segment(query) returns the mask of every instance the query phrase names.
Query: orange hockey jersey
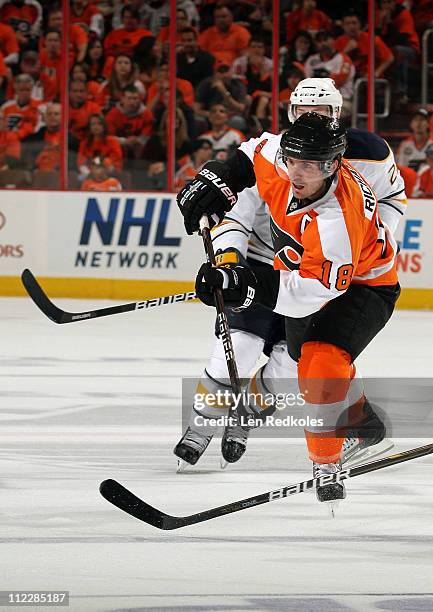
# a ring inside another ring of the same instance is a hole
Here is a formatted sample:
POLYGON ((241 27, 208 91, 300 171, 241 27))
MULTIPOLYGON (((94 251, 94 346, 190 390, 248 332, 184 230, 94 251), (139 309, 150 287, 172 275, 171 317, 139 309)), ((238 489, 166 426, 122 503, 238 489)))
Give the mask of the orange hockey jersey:
POLYGON ((41 114, 39 108, 40 102, 32 99, 29 104, 24 106, 19 106, 15 100, 9 100, 2 105, 1 110, 5 118, 8 129, 16 133, 19 139, 22 140, 39 129, 41 122, 41 114))
POLYGON ((274 159, 282 137, 265 132, 262 137, 245 142, 239 147, 253 162, 259 195, 268 205, 271 217, 271 229, 275 251, 274 268, 281 271, 278 297, 275 311, 291 317, 304 317, 317 311, 329 301, 343 294, 351 283, 371 285, 393 285, 397 283, 396 262, 396 243, 389 229, 383 225, 378 215, 376 196, 369 185, 358 171, 345 160, 326 194, 318 200, 303 207, 293 195, 290 182, 279 177, 274 168, 274 159))

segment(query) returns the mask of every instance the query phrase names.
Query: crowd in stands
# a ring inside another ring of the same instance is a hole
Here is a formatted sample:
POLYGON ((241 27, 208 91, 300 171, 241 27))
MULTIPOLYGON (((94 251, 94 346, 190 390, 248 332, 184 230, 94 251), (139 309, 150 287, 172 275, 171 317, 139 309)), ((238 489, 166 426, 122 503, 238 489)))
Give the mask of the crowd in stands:
MULTIPOLYGON (((356 79, 366 78, 368 63, 367 3, 348 0, 342 3, 319 0, 280 0, 280 31, 275 33, 271 0, 176 0, 176 78, 170 82, 169 59, 169 0, 70 0, 67 29, 64 25, 64 12, 60 0, 0 0, 0 186, 5 186, 2 174, 24 173, 29 187, 59 188, 63 148, 68 150, 68 187, 82 190, 166 189, 170 86, 176 88, 175 139, 175 184, 177 191, 211 158, 223 159, 243 141, 272 128, 273 61, 278 61, 279 87, 279 129, 288 126, 287 104, 294 87, 305 77, 332 77, 344 97, 343 120, 350 126, 356 79), (66 33, 69 42, 67 97, 61 89, 63 81, 62 42, 66 33), (272 36, 279 36, 279 58, 272 58, 272 36), (67 143, 63 143, 63 118, 66 114, 68 125, 67 143)), ((392 92, 392 112, 409 112, 404 140, 396 145, 397 160, 414 195, 433 195, 433 141, 429 108, 421 108, 419 72, 422 33, 433 26, 433 0, 377 0, 375 43, 375 76, 389 81, 392 92)), ((360 101, 365 104, 365 89, 360 101)))

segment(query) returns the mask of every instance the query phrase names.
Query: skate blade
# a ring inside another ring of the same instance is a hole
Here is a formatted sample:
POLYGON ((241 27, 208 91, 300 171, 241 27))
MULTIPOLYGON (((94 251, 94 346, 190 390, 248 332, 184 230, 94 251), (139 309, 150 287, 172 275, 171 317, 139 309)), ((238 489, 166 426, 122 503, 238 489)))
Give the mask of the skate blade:
POLYGON ((227 468, 228 464, 228 462, 222 457, 220 457, 220 466, 221 470, 225 470, 227 468))
POLYGON ((185 471, 186 469, 190 464, 183 460, 179 458, 178 458, 177 462, 177 466, 176 473, 181 473, 185 471))
POLYGON ((330 518, 334 519, 336 516, 337 510, 339 506, 340 500, 333 500, 335 501, 323 502, 327 507, 328 514, 330 518))
POLYGON ((369 459, 372 459, 384 453, 394 447, 393 441, 386 438, 379 443, 375 445, 364 449, 358 453, 352 458, 342 464, 346 467, 354 467, 362 463, 368 462, 369 459))

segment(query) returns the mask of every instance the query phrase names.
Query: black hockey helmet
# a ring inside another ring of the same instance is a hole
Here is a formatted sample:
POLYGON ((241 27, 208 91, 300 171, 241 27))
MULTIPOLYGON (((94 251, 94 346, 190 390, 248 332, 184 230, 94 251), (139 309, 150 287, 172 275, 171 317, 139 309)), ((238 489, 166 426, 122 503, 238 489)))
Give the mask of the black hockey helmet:
POLYGON ((301 115, 282 136, 276 158, 276 166, 278 173, 286 167, 288 158, 320 162, 319 165, 324 179, 335 171, 332 162, 336 159, 340 160, 347 146, 346 130, 338 119, 317 114, 312 111, 301 115))

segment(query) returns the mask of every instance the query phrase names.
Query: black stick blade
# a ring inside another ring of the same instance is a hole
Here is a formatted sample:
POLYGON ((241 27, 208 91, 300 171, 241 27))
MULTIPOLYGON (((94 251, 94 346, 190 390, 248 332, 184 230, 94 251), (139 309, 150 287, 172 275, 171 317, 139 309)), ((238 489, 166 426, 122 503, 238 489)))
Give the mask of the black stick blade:
POLYGON ((22 282, 29 296, 44 314, 54 322, 58 324, 63 323, 64 312, 52 303, 47 297, 43 291, 35 277, 29 269, 25 269, 21 275, 22 282))
POLYGON ((112 504, 128 514, 161 530, 171 530, 179 528, 185 525, 183 517, 177 517, 168 515, 153 507, 137 497, 115 480, 111 479, 107 479, 100 484, 100 492, 103 497, 112 504))

